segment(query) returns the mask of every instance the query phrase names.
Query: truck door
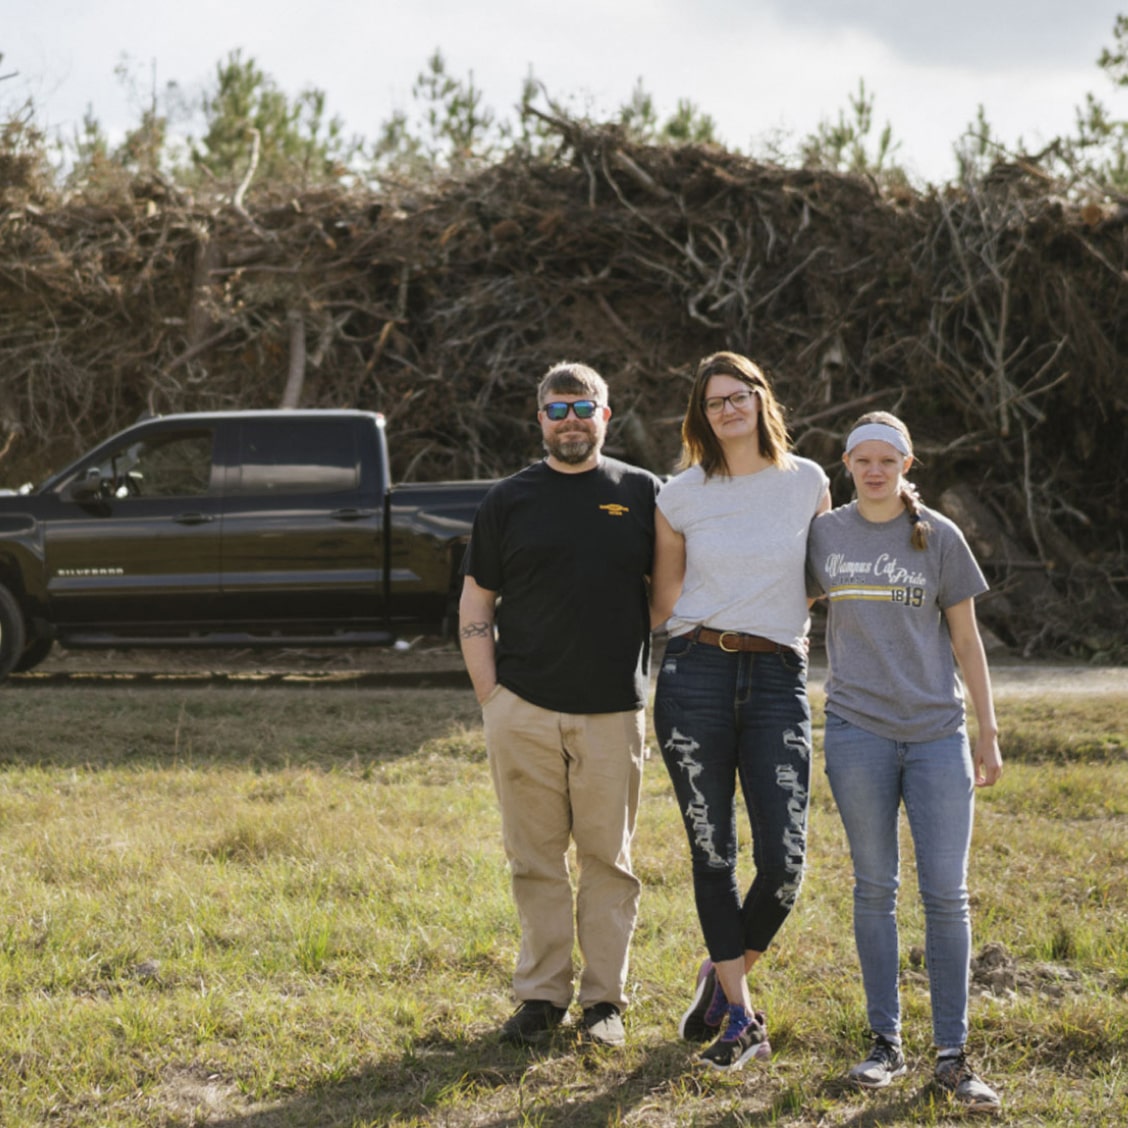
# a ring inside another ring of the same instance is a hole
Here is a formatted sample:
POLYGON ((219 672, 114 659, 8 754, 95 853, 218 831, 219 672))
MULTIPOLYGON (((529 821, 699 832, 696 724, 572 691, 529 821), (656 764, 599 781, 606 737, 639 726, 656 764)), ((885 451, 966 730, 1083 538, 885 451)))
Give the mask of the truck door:
POLYGON ((221 498, 213 473, 214 432, 211 427, 195 425, 181 429, 135 430, 118 445, 100 448, 57 493, 58 515, 45 523, 45 565, 53 619, 62 626, 111 626, 115 633, 147 633, 162 623, 182 624, 208 620, 218 609, 221 498), (70 498, 67 487, 81 480, 89 487, 80 501, 70 498))
POLYGON ((382 498, 365 491, 359 430, 355 418, 326 416, 294 415, 275 418, 242 420, 228 469, 222 543, 222 601, 227 619, 287 626, 341 625, 358 627, 381 619, 382 498))

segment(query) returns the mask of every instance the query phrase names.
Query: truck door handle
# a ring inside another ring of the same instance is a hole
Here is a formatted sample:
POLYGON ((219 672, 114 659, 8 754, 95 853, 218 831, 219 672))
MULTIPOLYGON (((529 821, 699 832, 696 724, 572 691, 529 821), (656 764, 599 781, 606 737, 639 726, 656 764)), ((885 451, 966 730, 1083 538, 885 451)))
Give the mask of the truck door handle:
POLYGON ((341 508, 330 513, 330 517, 335 520, 344 521, 354 521, 375 516, 376 511, 368 509, 350 508, 341 508))
POLYGON ((184 525, 198 525, 207 523, 214 520, 214 516, 197 511, 178 514, 171 519, 176 523, 184 525))

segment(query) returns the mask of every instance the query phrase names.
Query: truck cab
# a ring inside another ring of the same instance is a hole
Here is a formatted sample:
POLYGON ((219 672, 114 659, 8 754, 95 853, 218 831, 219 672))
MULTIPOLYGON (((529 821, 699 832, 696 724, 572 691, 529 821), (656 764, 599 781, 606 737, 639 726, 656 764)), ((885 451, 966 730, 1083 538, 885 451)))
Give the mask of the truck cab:
POLYGON ((0 675, 36 664, 56 638, 69 648, 175 646, 382 645, 394 640, 398 628, 437 629, 452 607, 461 556, 476 510, 490 482, 390 486, 384 417, 369 412, 320 410, 182 414, 144 420, 100 445, 27 494, 0 497, 0 675))

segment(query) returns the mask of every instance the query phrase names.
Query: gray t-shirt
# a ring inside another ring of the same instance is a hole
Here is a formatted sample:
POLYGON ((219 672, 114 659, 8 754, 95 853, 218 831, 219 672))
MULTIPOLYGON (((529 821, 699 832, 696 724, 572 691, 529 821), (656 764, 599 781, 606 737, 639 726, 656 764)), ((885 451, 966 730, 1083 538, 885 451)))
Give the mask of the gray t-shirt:
POLYGON ((800 650, 810 626, 804 574, 808 528, 827 487, 827 477, 819 465, 807 459, 792 457, 786 467, 770 466, 752 475, 706 477, 700 466, 691 467, 667 483, 659 494, 657 505, 673 529, 685 538, 686 568, 682 590, 666 628, 673 635, 683 634, 698 626, 755 634, 800 650))
POLYGON ((987 590, 988 586, 958 526, 939 513, 922 507, 922 515, 932 526, 926 550, 915 550, 910 543, 911 527, 907 512, 890 521, 877 523, 864 519, 853 502, 816 518, 810 530, 808 564, 813 587, 829 595, 827 646, 829 672, 825 686, 827 711, 882 737, 912 744, 937 739, 957 731, 965 719, 964 702, 944 610, 987 590))

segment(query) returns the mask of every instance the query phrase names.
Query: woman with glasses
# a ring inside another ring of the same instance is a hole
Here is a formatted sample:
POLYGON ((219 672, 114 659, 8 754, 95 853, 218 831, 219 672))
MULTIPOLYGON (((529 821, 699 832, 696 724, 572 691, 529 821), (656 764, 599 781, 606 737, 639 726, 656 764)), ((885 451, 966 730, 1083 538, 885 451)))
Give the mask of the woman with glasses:
POLYGON ((880 1090, 906 1072, 899 1000, 899 946, 896 913, 899 879, 898 809, 904 804, 915 847, 917 875, 925 917, 925 944, 937 1057, 934 1078, 939 1089, 968 1111, 994 1113, 1000 1098, 971 1069, 966 1056, 971 931, 967 874, 976 786, 992 786, 1003 773, 988 668, 976 621, 974 599, 988 586, 960 530, 944 516, 923 507, 913 485, 904 478, 914 460, 908 428, 892 414, 877 412, 862 416, 846 438, 844 462, 855 484, 857 499, 814 521, 808 543, 812 584, 828 596, 825 767, 848 836, 854 868, 854 926, 872 1034, 870 1053, 848 1075, 853 1085, 880 1090), (957 660, 979 723, 974 750, 969 743, 957 660))
POLYGON ((657 682, 653 721, 689 839, 697 911, 709 957, 700 967, 692 1000, 678 1027, 683 1039, 712 1043, 699 1054, 700 1063, 725 1071, 771 1055, 762 1012, 753 1009, 747 977, 796 903, 805 861, 810 755, 810 711, 806 693, 808 608, 804 575, 808 529, 814 516, 830 507, 827 476, 816 463, 791 455, 782 409, 763 370, 743 355, 720 351, 698 365, 682 427, 682 471, 659 493, 652 593, 652 626, 666 626, 669 636, 657 682), (737 828, 734 802, 738 780, 751 825, 755 879, 743 896, 737 884, 737 828))

